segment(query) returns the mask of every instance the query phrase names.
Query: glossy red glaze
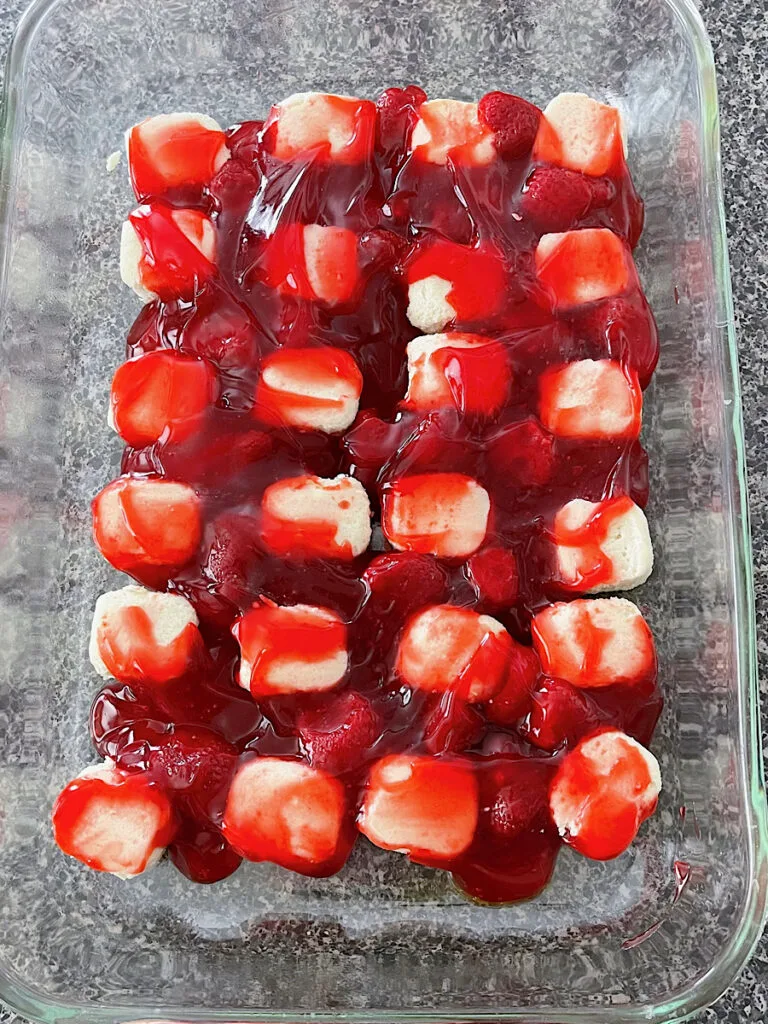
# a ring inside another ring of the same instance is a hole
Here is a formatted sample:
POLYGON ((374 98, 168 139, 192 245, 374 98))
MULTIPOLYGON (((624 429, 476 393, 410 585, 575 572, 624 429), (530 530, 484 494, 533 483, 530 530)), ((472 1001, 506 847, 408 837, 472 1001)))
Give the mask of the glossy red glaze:
MULTIPOLYGON (((414 88, 386 90, 375 108, 363 105, 345 157, 333 161, 326 144, 292 155, 279 147, 274 123, 245 122, 226 133, 232 156, 200 195, 200 210, 215 217, 216 266, 197 254, 179 275, 186 297, 165 296, 143 309, 128 337, 128 356, 166 349, 208 360, 216 372, 218 396, 188 437, 167 434, 145 447, 125 450, 123 473, 185 481, 196 494, 195 528, 185 540, 184 562, 147 568, 129 548, 113 553, 112 562, 143 581, 184 594, 197 609, 209 657, 202 666, 156 691, 110 682, 94 702, 91 733, 100 752, 115 757, 136 741, 149 752, 164 745, 166 733, 190 727, 209 730, 243 756, 302 757, 340 781, 350 821, 359 807, 366 770, 390 753, 463 751, 479 782, 482 811, 474 842, 451 867, 469 895, 492 903, 531 897, 547 883, 560 842, 548 821, 524 816, 514 793, 522 788, 540 793, 579 730, 531 725, 544 686, 530 642, 530 617, 550 600, 551 550, 543 527, 570 498, 630 497, 642 506, 647 498, 647 461, 639 443, 556 439, 538 422, 539 380, 546 368, 576 359, 619 359, 647 385, 659 352, 655 324, 633 273, 621 294, 583 306, 555 308, 535 272, 535 248, 543 232, 607 226, 626 242, 628 255, 639 236, 643 210, 622 159, 606 176, 583 181, 531 159, 531 147, 540 112, 517 98, 494 94, 479 104, 479 117, 495 134, 496 159, 484 166, 434 165, 413 158, 407 143, 425 94, 414 88), (498 407, 480 417, 455 408, 419 412, 401 407, 407 388, 406 346, 421 332, 407 322, 407 283, 417 275, 449 275, 457 314, 502 350, 512 383, 498 407), (230 630, 236 619, 262 596, 279 604, 310 603, 336 612, 347 626, 350 669, 338 693, 252 697, 237 685, 238 649, 230 630), (466 706, 455 694, 429 694, 404 687, 394 667, 404 622, 426 606, 446 602, 495 616, 518 642, 505 685, 489 704, 466 706), (293 557, 264 543, 262 497, 271 484, 307 473, 330 478, 348 472, 366 486, 373 512, 373 545, 355 559, 293 557), (468 561, 390 550, 381 535, 381 500, 394 480, 425 473, 465 473, 489 492, 491 508, 486 538, 468 561), (362 373, 361 413, 341 436, 258 423, 253 413, 263 360, 279 351, 324 347, 346 352, 362 373), (333 305, 297 288, 269 287, 270 243, 300 271, 303 251, 286 251, 284 241, 306 224, 333 225, 356 233, 359 276, 352 300, 333 305), (552 198, 561 187, 564 210, 552 198)), ((223 806, 215 801, 205 810, 174 801, 182 823, 170 857, 188 875, 202 882, 225 876, 239 860, 218 833, 223 806)), ((654 674, 645 685, 605 687, 596 696, 599 720, 648 740, 661 706, 654 674)), ((329 861, 312 871, 338 869, 352 844, 345 838, 329 861)), ((171 190, 163 195, 168 204, 189 205, 189 195, 171 190)))
POLYGON ((590 695, 578 689, 566 681, 554 678, 544 678, 539 687, 531 694, 530 709, 523 724, 523 732, 532 744, 545 751, 554 752, 567 744, 572 744, 596 728, 600 722, 599 710, 590 695))
POLYGON ((501 688, 485 705, 485 712, 489 721, 502 725, 513 726, 530 705, 531 695, 541 671, 541 666, 535 652, 530 647, 512 641, 504 682, 501 688))
POLYGON ((495 757, 478 759, 474 765, 479 783, 481 815, 473 843, 452 867, 454 878, 460 888, 473 898, 484 902, 505 903, 532 897, 542 890, 552 874, 560 842, 547 812, 548 791, 556 767, 548 760, 501 754, 495 757))
POLYGON ((425 751, 431 754, 466 751, 475 745, 485 733, 485 722, 479 709, 465 702, 454 692, 448 691, 438 696, 436 700, 426 702, 422 740, 425 751))
POLYGON ((493 606, 508 606, 516 601, 519 589, 519 577, 516 558, 513 551, 500 547, 487 547, 470 556, 467 562, 467 576, 475 588, 480 602, 493 606))
POLYGON ((298 729, 302 747, 311 765, 337 776, 347 776, 351 773, 358 773, 370 760, 370 751, 380 737, 382 724, 370 701, 362 695, 353 691, 348 691, 329 701, 325 706, 303 712, 298 718, 298 729))
POLYGON ((216 828, 207 829, 202 828, 192 819, 187 819, 178 834, 168 848, 168 856, 179 871, 192 881, 203 884, 211 884, 228 877, 241 865, 242 857, 234 851, 216 828))

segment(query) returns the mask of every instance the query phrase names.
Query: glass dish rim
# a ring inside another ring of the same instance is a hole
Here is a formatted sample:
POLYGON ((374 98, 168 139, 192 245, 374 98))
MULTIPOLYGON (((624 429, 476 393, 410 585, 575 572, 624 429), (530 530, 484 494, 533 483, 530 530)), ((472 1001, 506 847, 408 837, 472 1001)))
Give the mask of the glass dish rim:
MULTIPOLYGON (((740 740, 746 755, 739 767, 749 831, 747 896, 742 907, 739 926, 715 963, 702 976, 668 999, 641 1007, 521 1008, 398 1012, 380 1010, 335 1014, 300 1011, 256 1011, 163 1006, 161 1024, 168 1024, 169 1015, 183 1021, 279 1022, 311 1019, 319 1024, 375 1024, 428 1021, 432 1024, 491 1020, 524 1024, 544 1024, 555 1017, 563 1024, 678 1024, 712 1003, 726 990, 757 946, 768 912, 768 808, 765 793, 760 725, 755 612, 744 437, 732 295, 726 237, 720 150, 720 130, 715 68, 712 47, 695 0, 661 0, 689 37, 693 48, 704 123, 700 143, 702 179, 714 208, 710 231, 720 330, 726 333, 722 347, 724 395, 732 410, 722 454, 728 471, 723 481, 732 512, 730 543, 736 568, 735 595, 740 740)), ((16 161, 18 138, 16 115, 27 56, 37 31, 50 11, 67 0, 32 0, 20 19, 9 47, 2 97, 0 193, 0 302, 4 297, 10 253, 8 212, 16 161)), ((135 1019, 145 1013, 151 1021, 154 1007, 141 1008, 119 1004, 59 1003, 39 994, 0 962, 0 999, 15 1013, 43 1023, 78 1016, 89 1024, 107 1024, 116 1020, 140 1022, 135 1019)))

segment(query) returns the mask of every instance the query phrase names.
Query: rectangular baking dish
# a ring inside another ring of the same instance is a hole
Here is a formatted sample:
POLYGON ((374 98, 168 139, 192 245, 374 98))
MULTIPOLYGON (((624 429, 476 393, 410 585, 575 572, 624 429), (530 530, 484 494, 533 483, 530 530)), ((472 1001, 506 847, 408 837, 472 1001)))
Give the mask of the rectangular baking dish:
POLYGON ((723 224, 714 68, 704 29, 690 0, 509 0, 146 0, 37 0, 20 25, 9 61, 3 146, 0 412, 0 916, 0 997, 29 1018, 102 1023, 157 1017, 190 1020, 460 1021, 478 1019, 593 1024, 680 1020, 722 993, 758 940, 766 903, 766 820, 759 741, 751 572, 735 342, 723 224), (126 127, 152 112, 206 110, 224 123, 265 114, 271 100, 305 88, 364 95, 411 80, 438 95, 470 99, 498 87, 543 103, 560 90, 578 89, 619 104, 627 115, 631 166, 648 214, 637 262, 663 337, 660 367, 648 395, 644 440, 652 459, 651 522, 658 568, 637 597, 657 634, 667 708, 653 744, 666 780, 659 811, 630 851, 613 863, 592 863, 564 850, 551 887, 531 903, 497 909, 470 905, 439 875, 361 842, 343 874, 328 880, 304 879, 268 865, 248 865, 214 888, 196 887, 166 865, 130 884, 88 872, 55 850, 47 820, 57 789, 93 757, 86 734, 89 704, 97 684, 86 659, 89 621, 95 597, 117 580, 90 543, 89 499, 117 470, 120 444, 104 424, 109 381, 138 306, 117 275, 119 229, 130 200, 124 168, 110 176, 104 166, 126 127))

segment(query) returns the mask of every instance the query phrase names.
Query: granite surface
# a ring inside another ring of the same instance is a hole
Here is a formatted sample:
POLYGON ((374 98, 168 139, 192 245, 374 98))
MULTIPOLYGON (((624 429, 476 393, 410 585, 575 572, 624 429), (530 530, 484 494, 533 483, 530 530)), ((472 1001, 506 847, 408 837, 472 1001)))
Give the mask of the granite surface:
MULTIPOLYGON (((713 43, 719 79, 723 166, 733 287, 740 352, 754 550, 761 687, 764 704, 768 707, 768 637, 764 628, 768 618, 768 469, 763 454, 768 444, 768 327, 768 255, 762 242, 762 231, 768 223, 768 116, 764 96, 768 79, 763 58, 768 46, 768 0, 701 0, 702 12, 713 43)), ((736 983, 715 1006, 697 1015, 696 1024, 730 1024, 768 1020, 768 934, 736 983)), ((13 29, 28 0, 0 0, 0 55, 6 51, 13 29)), ((0 1024, 19 1021, 13 1014, 0 1011, 0 1024)))

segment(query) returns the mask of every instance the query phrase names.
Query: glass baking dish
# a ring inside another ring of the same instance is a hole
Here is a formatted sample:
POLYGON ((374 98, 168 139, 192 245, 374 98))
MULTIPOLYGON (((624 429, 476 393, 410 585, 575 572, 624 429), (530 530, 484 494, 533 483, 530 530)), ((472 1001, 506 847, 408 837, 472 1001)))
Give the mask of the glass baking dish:
POLYGON ((736 357, 721 198, 714 66, 703 26, 690 0, 509 0, 238 0, 39 0, 22 20, 10 57, 3 152, 0 503, 0 913, 0 996, 18 1012, 46 1021, 109 1022, 154 1017, 182 1020, 477 1020, 606 1024, 679 1020, 719 996, 760 935, 766 901, 766 818, 759 742, 751 573, 736 357), (153 112, 200 109, 226 123, 265 113, 271 100, 305 88, 365 95, 413 80, 435 94, 471 99, 494 87, 516 92, 542 105, 557 91, 576 88, 620 104, 628 119, 630 162, 648 214, 637 261, 663 337, 660 367, 648 395, 644 439, 652 459, 651 523, 658 563, 652 579, 637 596, 657 635, 667 707, 654 743, 666 781, 659 810, 630 851, 615 862, 596 864, 564 850, 550 888, 531 903, 495 909, 468 904, 446 877, 360 842, 343 874, 328 880, 302 878, 268 865, 248 865, 214 888, 193 886, 167 864, 131 884, 87 871, 54 849, 47 818, 57 789, 92 758, 85 726, 96 681, 86 659, 89 621, 95 597, 117 580, 90 543, 89 498, 118 470, 119 442, 104 425, 108 385, 138 304, 117 276, 120 222, 131 201, 124 168, 109 176, 104 165, 126 126, 153 112))

